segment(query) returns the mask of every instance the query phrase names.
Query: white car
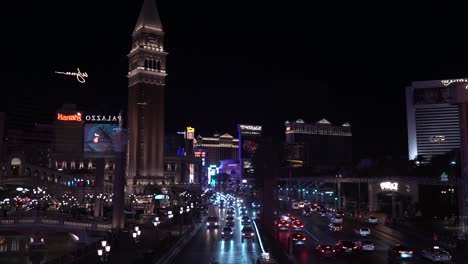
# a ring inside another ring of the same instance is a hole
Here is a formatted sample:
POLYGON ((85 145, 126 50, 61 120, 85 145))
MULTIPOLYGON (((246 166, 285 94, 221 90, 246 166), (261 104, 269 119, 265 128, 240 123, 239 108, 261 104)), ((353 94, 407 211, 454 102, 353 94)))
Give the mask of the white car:
POLYGON ((297 209, 295 210, 299 209, 299 204, 297 203, 292 203, 292 209, 297 209))
POLYGON ((299 202, 298 205, 300 208, 304 208, 304 206, 305 206, 303 202, 299 202))
POLYGON ((374 216, 369 216, 368 219, 368 223, 371 224, 378 224, 378 218, 374 216))
POLYGON ((363 251, 373 251, 375 250, 375 246, 374 245, 371 241, 367 240, 362 240, 364 241, 357 241, 356 244, 360 250, 361 249, 363 251))
POLYGON ((421 251, 422 257, 423 257, 433 262, 449 262, 452 260, 452 256, 445 250, 437 246, 432 247, 434 248, 425 249, 421 251))
POLYGON ((307 207, 311 206, 311 205, 310 201, 303 201, 305 207, 307 207))
POLYGON ((371 232, 370 234, 370 229, 368 228, 360 228, 358 231, 359 234, 364 237, 369 236, 370 236, 371 232))
POLYGON ((342 224, 343 222, 343 217, 339 216, 335 216, 332 220, 333 223, 337 223, 342 224))

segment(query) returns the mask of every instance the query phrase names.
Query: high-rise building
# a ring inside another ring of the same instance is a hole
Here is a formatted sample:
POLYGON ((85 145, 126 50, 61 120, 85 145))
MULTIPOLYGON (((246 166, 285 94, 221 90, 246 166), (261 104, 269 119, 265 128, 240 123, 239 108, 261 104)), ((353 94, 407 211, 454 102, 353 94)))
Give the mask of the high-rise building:
POLYGON ((221 160, 234 160, 238 163, 239 140, 227 133, 222 135, 216 134, 212 137, 206 137, 198 136, 194 141, 194 152, 199 153, 197 152, 206 152, 205 161, 206 166, 213 165, 219 166, 221 164, 221 160))
POLYGON ((408 155, 410 160, 421 159, 420 162, 429 162, 433 156, 444 154, 452 150, 460 147, 460 135, 461 131, 460 124, 460 106, 450 103, 448 86, 451 80, 434 80, 432 81, 420 81, 412 82, 410 86, 406 87, 406 101, 407 119, 408 141, 408 155))
POLYGON ((129 139, 128 152, 127 181, 128 188, 132 191, 132 186, 138 183, 153 184, 164 175, 163 162, 164 132, 164 95, 166 71, 166 59, 167 53, 164 49, 164 33, 161 21, 156 7, 155 0, 144 0, 142 8, 132 36, 132 49, 128 55, 129 61, 129 67, 128 78, 129 82, 128 101, 128 133, 129 139))
POLYGON ((239 142, 239 160, 242 164, 241 177, 252 177, 255 175, 254 158, 262 138, 262 126, 258 125, 252 125, 238 124, 239 142))
POLYGON ((349 166, 352 162, 352 137, 351 126, 348 122, 338 126, 334 125, 324 118, 314 124, 305 123, 301 118, 293 122, 285 121, 286 132, 286 150, 287 160, 294 161, 301 163, 303 167, 313 168, 318 171, 331 170, 341 166, 349 166))

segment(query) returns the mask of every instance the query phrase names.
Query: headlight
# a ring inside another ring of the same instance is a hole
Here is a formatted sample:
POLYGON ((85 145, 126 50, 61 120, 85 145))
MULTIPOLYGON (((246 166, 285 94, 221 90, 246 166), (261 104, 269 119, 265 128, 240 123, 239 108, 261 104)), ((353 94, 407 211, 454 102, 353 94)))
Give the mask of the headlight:
POLYGON ((232 232, 231 230, 230 234, 234 233, 232 232))
POLYGON ((254 234, 255 233, 251 233, 252 237, 254 234))
POLYGON ((221 233, 224 234, 224 232, 221 233))

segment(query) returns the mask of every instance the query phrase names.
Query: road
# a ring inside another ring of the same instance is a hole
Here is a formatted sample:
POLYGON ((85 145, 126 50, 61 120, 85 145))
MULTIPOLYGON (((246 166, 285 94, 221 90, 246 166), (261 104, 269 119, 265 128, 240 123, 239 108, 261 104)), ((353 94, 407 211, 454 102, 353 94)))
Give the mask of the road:
MULTIPOLYGON (((189 264, 189 263, 200 264, 222 263, 223 264, 254 263, 261 254, 261 250, 258 241, 257 234, 255 237, 255 243, 245 239, 244 243, 241 242, 241 222, 237 208, 236 209, 236 221, 233 234, 233 239, 225 240, 221 239, 221 231, 225 224, 225 209, 216 208, 219 210, 220 220, 220 228, 211 228, 209 229, 204 225, 192 240, 178 255, 174 260, 173 263, 180 263, 189 264)), ((252 219, 252 210, 248 210, 248 214, 252 219)))
MULTIPOLYGON (((297 248, 293 253, 294 257, 298 263, 359 263, 364 264, 369 263, 375 263, 384 264, 389 263, 387 252, 388 248, 397 244, 404 245, 414 250, 417 256, 411 263, 427 263, 418 256, 422 249, 433 246, 432 241, 428 238, 421 237, 416 234, 404 234, 390 228, 382 224, 370 227, 371 232, 371 236, 367 238, 362 238, 355 230, 366 225, 350 218, 345 218, 342 232, 333 232, 328 230, 328 225, 330 222, 330 217, 321 217, 318 213, 314 213, 310 216, 305 217, 300 215, 298 210, 293 210, 293 214, 304 222, 307 239, 306 245, 302 248, 297 248), (370 240, 375 244, 375 252, 371 253, 365 252, 361 252, 355 255, 345 256, 339 256, 333 259, 323 259, 315 255, 313 250, 317 244, 328 244, 334 246, 338 240, 349 240, 354 241, 363 239, 370 240)), ((287 250, 289 231, 283 231, 278 233, 278 238, 282 247, 287 250)))

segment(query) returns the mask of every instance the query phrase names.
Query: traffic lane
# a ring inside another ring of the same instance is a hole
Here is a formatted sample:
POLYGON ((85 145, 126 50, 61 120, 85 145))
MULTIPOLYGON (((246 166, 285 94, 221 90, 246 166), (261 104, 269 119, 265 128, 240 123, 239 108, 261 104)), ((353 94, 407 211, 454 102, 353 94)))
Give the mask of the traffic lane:
MULTIPOLYGON (((371 235, 367 237, 363 237, 357 233, 358 228, 363 227, 367 227, 367 225, 361 222, 356 222, 346 218, 343 223, 343 231, 339 232, 323 231, 327 229, 330 218, 326 218, 314 215, 304 219, 305 225, 307 227, 316 225, 319 228, 312 229, 316 232, 313 236, 318 237, 325 237, 329 236, 327 243, 333 245, 340 239, 353 241, 360 240, 369 240, 373 242, 375 246, 375 251, 370 254, 366 254, 370 252, 362 252, 361 255, 366 256, 366 260, 362 259, 362 261, 366 261, 367 259, 377 262, 387 263, 387 252, 389 248, 397 244, 405 245, 416 251, 415 258, 412 263, 418 263, 422 261, 418 253, 418 247, 407 241, 411 241, 408 237, 403 234, 390 234, 379 231, 379 226, 368 226, 371 231, 371 235)), ((322 240, 326 242, 326 239, 322 240)))
POLYGON ((308 251, 305 255, 302 251, 297 257, 300 263, 316 263, 329 262, 330 260, 319 257, 315 255, 315 246, 318 244, 328 244, 334 246, 338 240, 349 240, 354 241, 367 239, 372 241, 376 247, 375 252, 359 252, 353 255, 339 255, 332 261, 338 263, 387 263, 387 249, 394 243, 388 243, 372 237, 362 237, 355 231, 356 227, 351 224, 344 221, 343 226, 343 231, 339 232, 333 232, 328 230, 328 225, 331 219, 328 217, 321 217, 317 214, 306 217, 302 215, 299 219, 304 223, 306 232, 311 239, 308 239, 309 242, 307 246, 308 251), (304 262, 307 258, 308 262, 304 262))

